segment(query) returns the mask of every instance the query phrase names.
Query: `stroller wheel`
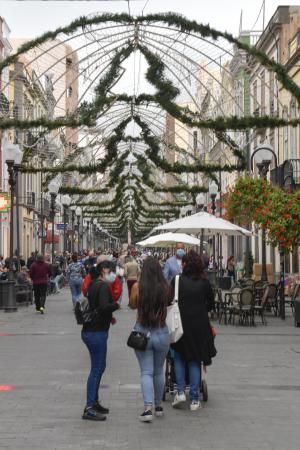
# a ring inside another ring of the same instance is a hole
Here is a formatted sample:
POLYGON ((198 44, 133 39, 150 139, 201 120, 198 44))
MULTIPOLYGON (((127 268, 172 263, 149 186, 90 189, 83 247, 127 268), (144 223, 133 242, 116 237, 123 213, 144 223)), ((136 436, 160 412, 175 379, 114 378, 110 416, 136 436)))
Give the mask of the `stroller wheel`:
POLYGON ((202 383, 201 389, 203 401, 206 402, 208 401, 208 391, 207 384, 205 380, 203 380, 202 383))

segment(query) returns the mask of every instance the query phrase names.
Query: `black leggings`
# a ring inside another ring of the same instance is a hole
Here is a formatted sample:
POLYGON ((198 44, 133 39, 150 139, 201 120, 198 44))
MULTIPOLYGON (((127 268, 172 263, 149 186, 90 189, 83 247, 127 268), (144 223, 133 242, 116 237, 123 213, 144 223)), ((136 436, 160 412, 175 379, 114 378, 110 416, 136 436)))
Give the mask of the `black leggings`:
POLYGON ((47 289, 47 284, 37 284, 33 286, 34 294, 36 309, 39 310, 40 308, 45 306, 46 297, 47 289))

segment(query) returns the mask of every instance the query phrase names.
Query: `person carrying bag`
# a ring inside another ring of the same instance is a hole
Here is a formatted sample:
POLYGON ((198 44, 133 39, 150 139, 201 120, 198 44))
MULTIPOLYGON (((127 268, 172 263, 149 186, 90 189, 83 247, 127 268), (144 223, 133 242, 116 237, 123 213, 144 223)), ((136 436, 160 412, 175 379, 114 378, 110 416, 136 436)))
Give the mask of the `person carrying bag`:
MULTIPOLYGON (((188 254, 183 257, 183 269, 179 284, 178 295, 179 300, 178 302, 183 330, 183 334, 179 340, 172 344, 172 348, 174 351, 174 363, 177 391, 172 406, 176 409, 186 402, 186 397, 185 393, 186 385, 186 371, 188 369, 190 390, 190 407, 191 411, 197 411, 201 406, 199 399, 199 394, 201 383, 201 365, 207 366, 212 363, 212 359, 216 354, 210 321, 207 313, 214 308, 214 296, 212 288, 205 274, 203 262, 201 256, 191 249, 188 254)), ((172 290, 176 299, 176 280, 172 281, 172 290)))
POLYGON ((161 405, 164 391, 164 365, 170 344, 170 337, 168 328, 166 324, 167 311, 167 307, 170 297, 170 289, 168 284, 163 275, 161 267, 158 261, 154 258, 148 257, 144 262, 139 282, 136 287, 135 297, 131 296, 130 307, 137 310, 137 320, 133 330, 128 338, 127 345, 135 349, 135 353, 140 367, 141 375, 141 385, 144 402, 144 410, 138 419, 143 422, 151 422, 153 419, 153 405, 155 414, 158 418, 164 414, 163 409, 161 405))

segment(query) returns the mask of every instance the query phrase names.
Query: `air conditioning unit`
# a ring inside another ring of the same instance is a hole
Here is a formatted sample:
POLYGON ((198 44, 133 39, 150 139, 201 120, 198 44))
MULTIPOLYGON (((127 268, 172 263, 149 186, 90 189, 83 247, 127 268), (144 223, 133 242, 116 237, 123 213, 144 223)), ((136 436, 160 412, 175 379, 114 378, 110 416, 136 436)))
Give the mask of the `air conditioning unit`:
POLYGON ((26 203, 28 206, 35 207, 36 200, 36 196, 35 192, 27 192, 26 201, 27 199, 26 203))

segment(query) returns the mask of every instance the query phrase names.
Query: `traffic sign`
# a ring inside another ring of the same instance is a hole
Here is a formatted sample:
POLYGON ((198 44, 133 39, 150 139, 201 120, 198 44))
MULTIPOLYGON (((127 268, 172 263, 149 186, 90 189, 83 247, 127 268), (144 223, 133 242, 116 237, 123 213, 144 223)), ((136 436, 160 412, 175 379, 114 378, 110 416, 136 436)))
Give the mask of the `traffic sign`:
POLYGON ((58 223, 57 225, 56 223, 56 229, 59 230, 63 230, 68 227, 68 226, 67 222, 66 224, 62 223, 58 223))

